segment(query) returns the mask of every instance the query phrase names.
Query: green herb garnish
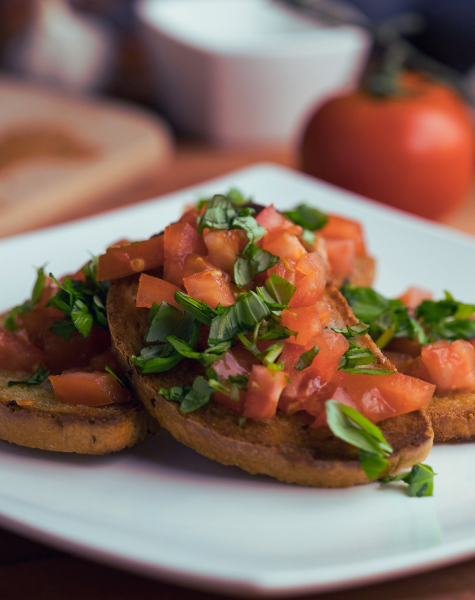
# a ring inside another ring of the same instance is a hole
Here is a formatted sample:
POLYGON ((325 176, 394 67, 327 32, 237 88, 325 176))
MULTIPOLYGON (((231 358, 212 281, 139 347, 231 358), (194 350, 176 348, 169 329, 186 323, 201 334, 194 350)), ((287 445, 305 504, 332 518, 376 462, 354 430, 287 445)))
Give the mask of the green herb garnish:
POLYGON ((392 482, 402 481, 408 485, 407 494, 412 497, 416 497, 433 496, 433 481, 434 473, 431 466, 420 463, 415 463, 410 472, 401 473, 394 476, 390 476, 380 479, 382 485, 392 482))
POLYGON ((9 388, 14 386, 21 385, 29 387, 39 385, 41 384, 48 378, 50 371, 46 369, 40 364, 35 373, 25 380, 19 381, 9 381, 8 386, 9 388))
POLYGON ((40 300, 45 286, 45 280, 44 267, 37 268, 37 277, 32 292, 31 298, 27 300, 21 305, 15 307, 5 315, 4 322, 4 327, 10 331, 16 331, 18 328, 16 322, 16 316, 17 314, 29 312, 40 300))
POLYGON ((320 349, 317 345, 315 347, 301 354, 294 368, 297 370, 303 370, 311 365, 314 359, 317 355, 320 349))
POLYGON ((284 212, 283 214, 292 221, 298 225, 302 226, 305 229, 311 231, 321 230, 328 222, 328 216, 322 212, 305 204, 301 204, 291 211, 284 212))

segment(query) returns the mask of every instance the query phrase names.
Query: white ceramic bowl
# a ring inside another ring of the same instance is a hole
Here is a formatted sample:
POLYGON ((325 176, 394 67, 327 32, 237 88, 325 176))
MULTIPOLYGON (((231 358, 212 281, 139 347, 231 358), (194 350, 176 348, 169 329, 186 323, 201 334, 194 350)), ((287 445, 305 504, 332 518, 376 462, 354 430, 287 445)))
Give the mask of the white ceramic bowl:
POLYGON ((324 27, 282 8, 268 0, 142 0, 137 5, 137 13, 143 26, 143 35, 150 59, 152 84, 158 106, 175 127, 186 133, 224 143, 273 142, 287 142, 293 138, 310 109, 324 98, 342 89, 352 86, 359 74, 368 46, 368 39, 361 30, 351 27, 324 27))

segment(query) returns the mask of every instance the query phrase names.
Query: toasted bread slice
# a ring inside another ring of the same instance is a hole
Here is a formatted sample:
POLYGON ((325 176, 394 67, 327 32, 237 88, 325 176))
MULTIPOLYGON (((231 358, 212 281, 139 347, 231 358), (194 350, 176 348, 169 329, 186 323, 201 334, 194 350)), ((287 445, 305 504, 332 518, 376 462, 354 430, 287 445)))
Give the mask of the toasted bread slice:
POLYGON ((453 393, 443 396, 435 394, 425 411, 431 420, 434 431, 434 442, 439 443, 470 442, 475 440, 475 393, 471 392, 451 392, 453 393))
MULTIPOLYGON (((191 385, 195 377, 201 373, 201 366, 195 361, 184 360, 171 371, 158 374, 142 375, 130 359, 132 354, 139 354, 147 324, 147 309, 136 308, 135 303, 138 281, 137 276, 113 282, 109 291, 107 311, 114 349, 126 374, 130 379, 136 394, 150 412, 176 439, 206 456, 226 465, 236 465, 253 474, 261 473, 270 475, 284 482, 321 487, 342 487, 368 482, 357 457, 358 450, 334 437, 328 427, 310 428, 314 418, 304 412, 288 417, 279 413, 275 419, 250 419, 244 427, 239 427, 236 414, 224 407, 211 404, 189 414, 182 414, 177 403, 166 401, 159 393, 159 389, 179 385, 191 385)), ((384 474, 394 473, 424 459, 432 447, 433 433, 429 419, 420 410, 384 421, 379 424, 394 451, 384 474)), ((332 306, 333 318, 332 326, 339 327, 357 322, 346 302, 336 288, 329 288, 325 294, 332 306)), ((368 336, 362 336, 360 343, 371 348, 377 354, 380 364, 386 368, 393 368, 368 336)))
POLYGON ((51 384, 47 382, 35 387, 16 386, 8 388, 8 380, 24 380, 29 374, 0 371, 0 439, 23 446, 47 450, 85 454, 105 454, 122 450, 140 443, 159 429, 158 422, 146 411, 141 403, 136 400, 126 403, 96 407, 67 405, 56 400, 51 384))

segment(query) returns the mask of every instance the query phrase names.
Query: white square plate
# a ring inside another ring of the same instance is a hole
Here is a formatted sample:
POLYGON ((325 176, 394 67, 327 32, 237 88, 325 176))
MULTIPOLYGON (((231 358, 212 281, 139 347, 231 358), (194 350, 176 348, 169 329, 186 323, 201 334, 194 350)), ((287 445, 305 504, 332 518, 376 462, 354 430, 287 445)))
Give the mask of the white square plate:
MULTIPOLYGON (((428 569, 475 554, 475 447, 469 444, 434 448, 428 461, 437 473, 434 498, 408 498, 398 487, 381 488, 376 484, 341 490, 313 489, 281 484, 265 476, 251 476, 238 469, 219 465, 176 443, 167 433, 163 431, 137 448, 109 457, 80 457, 26 449, 0 442, 0 524, 68 550, 152 576, 217 591, 258 595, 304 593, 341 588, 428 569)), ((19 303, 30 294, 34 273, 31 267, 49 262, 48 268, 59 274, 76 269, 87 257, 87 251, 98 254, 110 243, 124 237, 138 240, 158 231, 178 216, 184 204, 235 185, 261 203, 274 203, 279 208, 291 207, 304 200, 327 211, 354 217, 364 223, 370 251, 378 258, 378 289, 389 295, 397 295, 413 283, 440 293, 448 288, 458 300, 475 300, 475 281, 468 268, 475 263, 475 244, 471 238, 382 206, 279 167, 261 164, 155 201, 79 222, 0 241, 3 286, 0 311, 19 303)))

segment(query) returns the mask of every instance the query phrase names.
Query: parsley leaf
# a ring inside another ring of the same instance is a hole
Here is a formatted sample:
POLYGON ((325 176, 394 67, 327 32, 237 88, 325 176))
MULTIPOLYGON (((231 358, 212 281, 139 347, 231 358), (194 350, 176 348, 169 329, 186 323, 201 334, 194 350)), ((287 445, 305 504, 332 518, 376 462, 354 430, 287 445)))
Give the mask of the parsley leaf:
POLYGON ((380 479, 382 485, 392 482, 402 481, 408 484, 407 493, 409 496, 416 497, 433 496, 433 478, 435 474, 430 466, 420 463, 415 463, 410 472, 401 473, 394 476, 390 476, 380 479))
POLYGON ((301 204, 291 211, 284 212, 283 214, 293 222, 307 230, 314 231, 322 229, 327 224, 328 216, 322 212, 305 204, 301 204))
POLYGON ((48 378, 50 371, 46 369, 40 364, 35 373, 25 380, 19 381, 9 381, 8 386, 9 388, 13 386, 20 385, 29 387, 39 385, 41 384, 48 378))

